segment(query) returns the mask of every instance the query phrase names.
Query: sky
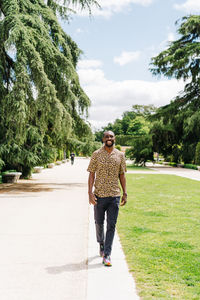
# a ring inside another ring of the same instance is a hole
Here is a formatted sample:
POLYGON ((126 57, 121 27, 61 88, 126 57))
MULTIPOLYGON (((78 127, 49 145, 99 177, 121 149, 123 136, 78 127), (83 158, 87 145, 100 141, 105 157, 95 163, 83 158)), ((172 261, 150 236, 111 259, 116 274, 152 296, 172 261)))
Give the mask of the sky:
POLYGON ((83 52, 77 68, 81 85, 91 101, 88 119, 94 131, 100 129, 116 119, 122 117, 123 112, 130 111, 133 105, 137 104, 144 105, 153 104, 157 107, 170 103, 184 87, 184 82, 173 79, 160 78, 153 76, 149 69, 152 58, 168 47, 169 43, 179 38, 177 31, 178 27, 175 23, 178 19, 180 24, 181 18, 190 14, 200 14, 200 0, 97 0, 102 8, 92 7, 92 16, 89 16, 87 11, 82 12, 78 11, 69 22, 61 22, 66 33, 69 34, 83 52))

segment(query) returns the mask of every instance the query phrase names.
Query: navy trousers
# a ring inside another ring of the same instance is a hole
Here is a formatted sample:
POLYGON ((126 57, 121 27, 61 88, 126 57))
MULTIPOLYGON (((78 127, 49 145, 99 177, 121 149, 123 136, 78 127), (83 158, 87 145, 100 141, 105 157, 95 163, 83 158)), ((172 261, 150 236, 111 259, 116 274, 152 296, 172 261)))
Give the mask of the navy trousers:
POLYGON ((116 196, 118 197, 107 197, 103 198, 97 197, 97 203, 94 207, 94 215, 96 228, 96 232, 97 242, 101 244, 104 244, 104 255, 108 257, 111 253, 114 236, 115 232, 115 228, 117 220, 119 210, 120 196, 116 196), (104 238, 104 225, 105 215, 106 213, 107 221, 107 225, 106 234, 104 238))

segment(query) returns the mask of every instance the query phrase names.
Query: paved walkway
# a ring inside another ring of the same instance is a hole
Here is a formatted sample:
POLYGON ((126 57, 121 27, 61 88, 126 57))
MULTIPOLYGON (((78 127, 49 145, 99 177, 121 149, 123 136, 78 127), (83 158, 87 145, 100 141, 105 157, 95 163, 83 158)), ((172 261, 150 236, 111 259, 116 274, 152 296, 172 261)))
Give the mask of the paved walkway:
POLYGON ((128 173, 132 173, 148 174, 165 174, 174 175, 191 179, 195 180, 200 181, 200 172, 196 170, 189 169, 183 168, 176 168, 168 166, 156 165, 156 164, 152 166, 152 164, 149 164, 148 167, 149 167, 151 171, 131 171, 133 170, 128 171, 128 173))
POLYGON ((102 258, 99 257, 98 252, 99 251, 95 236, 95 228, 93 214, 93 207, 91 207, 90 210, 89 243, 88 252, 88 285, 87 300, 139 300, 136 290, 135 282, 131 274, 129 273, 128 268, 122 248, 120 244, 119 238, 116 232, 113 245, 112 257, 112 261, 113 265, 111 268, 105 267, 102 263, 102 258))
POLYGON ((135 291, 135 282, 129 273, 117 234, 114 243, 114 249, 112 257, 113 267, 108 269, 102 265, 102 260, 98 255, 98 245, 95 237, 93 215, 93 207, 88 205, 87 190, 87 181, 88 175, 86 171, 89 160, 76 158, 74 166, 69 163, 43 170, 41 174, 33 174, 33 180, 21 180, 16 184, 12 185, 8 184, 0 185, 0 295, 0 300, 108 300, 112 299, 121 300, 134 300, 139 299, 135 291))
POLYGON ((4 189, 0 191, 0 300, 62 300, 66 299, 73 300, 85 300, 87 291, 87 267, 88 243, 88 214, 87 195, 86 191, 87 183, 86 172, 83 167, 87 165, 84 160, 79 162, 80 168, 77 163, 72 167, 69 163, 49 169, 43 170, 41 174, 34 174, 32 181, 20 180, 19 184, 11 185, 4 185, 4 189))
MULTIPOLYGON (((136 292, 134 281, 128 270, 124 255, 120 244, 118 235, 115 236, 112 258, 113 268, 105 268, 102 264, 102 260, 98 255, 98 247, 95 238, 93 215, 93 206, 88 207, 87 188, 87 179, 88 175, 86 171, 88 159, 76 159, 73 167, 69 163, 43 170, 41 174, 34 174, 32 180, 21 180, 16 184, 12 185, 8 184, 0 185, 0 299, 5 300, 108 300, 112 299, 119 300, 134 300, 139 299, 136 292)), ((168 168, 155 167, 152 171, 146 171, 145 174, 173 174, 193 179, 200 180, 200 172, 186 169, 168 168)))

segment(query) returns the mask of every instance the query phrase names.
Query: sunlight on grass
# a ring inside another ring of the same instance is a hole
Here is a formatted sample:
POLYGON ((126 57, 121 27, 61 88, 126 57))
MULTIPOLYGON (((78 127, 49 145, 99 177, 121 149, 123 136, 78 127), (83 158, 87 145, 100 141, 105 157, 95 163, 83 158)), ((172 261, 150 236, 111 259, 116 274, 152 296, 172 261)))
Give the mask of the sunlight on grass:
POLYGON ((139 294, 143 299, 200 299, 200 202, 200 182, 195 181, 170 175, 134 174, 127 174, 128 198, 128 204, 120 210, 118 222, 118 231, 127 260, 130 269, 136 281, 139 294))

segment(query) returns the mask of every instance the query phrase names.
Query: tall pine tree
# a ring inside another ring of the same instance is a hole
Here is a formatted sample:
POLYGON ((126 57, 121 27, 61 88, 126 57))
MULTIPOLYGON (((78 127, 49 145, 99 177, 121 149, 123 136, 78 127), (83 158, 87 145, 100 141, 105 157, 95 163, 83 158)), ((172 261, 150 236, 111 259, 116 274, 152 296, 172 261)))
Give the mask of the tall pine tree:
POLYGON ((151 70, 154 75, 158 76, 163 75, 169 78, 183 79, 186 83, 184 90, 168 105, 160 108, 153 118, 159 120, 159 124, 155 123, 153 130, 153 138, 155 142, 155 148, 166 156, 171 154, 175 157, 177 161, 192 162, 195 156, 195 148, 200 138, 200 55, 200 15, 192 15, 183 18, 178 30, 180 38, 170 43, 168 48, 152 59, 151 70), (160 137, 162 137, 163 142, 159 145, 156 141, 160 140, 160 137))
POLYGON ((65 33, 58 22, 57 15, 67 19, 69 11, 69 4, 79 4, 81 8, 89 7, 97 1, 89 0, 80 0, 64 1, 62 6, 55 0, 0 0, 0 164, 7 168, 21 170, 24 176, 29 175, 33 166, 39 163, 44 163, 54 158, 56 148, 63 149, 71 137, 79 138, 91 133, 90 128, 84 120, 90 101, 80 86, 78 76, 76 72, 76 66, 81 52, 70 36, 65 33))

